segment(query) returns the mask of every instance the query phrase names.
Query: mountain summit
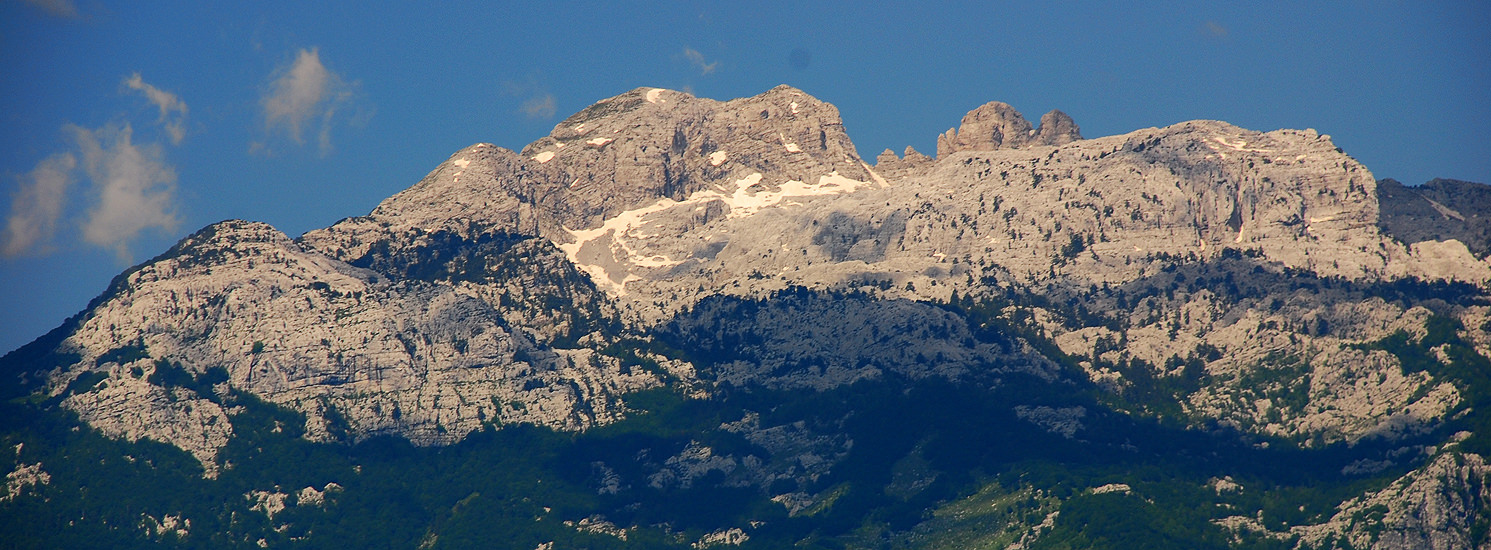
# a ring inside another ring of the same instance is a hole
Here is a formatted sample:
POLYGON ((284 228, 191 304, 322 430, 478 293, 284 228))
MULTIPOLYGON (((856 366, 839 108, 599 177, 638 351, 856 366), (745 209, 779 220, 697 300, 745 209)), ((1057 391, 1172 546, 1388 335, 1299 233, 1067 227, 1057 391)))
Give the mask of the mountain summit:
POLYGON ((1381 180, 1315 130, 1255 131, 1203 120, 1085 140, 1069 115, 1052 110, 1035 127, 1007 103, 987 102, 938 139, 936 155, 881 153, 873 166, 859 157, 834 106, 782 85, 757 96, 723 102, 647 87, 596 102, 517 152, 483 142, 457 151, 418 182, 365 214, 292 238, 265 224, 233 219, 208 226, 117 278, 88 308, 51 333, 1 359, 16 461, 0 510, 9 527, 36 505, 131 543, 167 540, 194 546, 314 542, 342 531, 323 517, 408 491, 413 522, 379 525, 387 539, 437 547, 463 531, 505 533, 526 545, 752 546, 1039 547, 1150 539, 1100 530, 1139 523, 1187 543, 1268 547, 1484 547, 1491 355, 1491 272, 1483 233, 1485 185, 1437 180, 1419 189, 1381 180), (232 490, 225 509, 159 500, 73 519, 80 487, 166 479, 210 503, 232 490), (94 459, 134 473, 102 480, 81 466, 94 459), (279 465, 312 454, 325 464, 296 474, 279 465), (455 471, 478 487, 447 495, 455 471), (473 523, 472 509, 517 523, 473 523))

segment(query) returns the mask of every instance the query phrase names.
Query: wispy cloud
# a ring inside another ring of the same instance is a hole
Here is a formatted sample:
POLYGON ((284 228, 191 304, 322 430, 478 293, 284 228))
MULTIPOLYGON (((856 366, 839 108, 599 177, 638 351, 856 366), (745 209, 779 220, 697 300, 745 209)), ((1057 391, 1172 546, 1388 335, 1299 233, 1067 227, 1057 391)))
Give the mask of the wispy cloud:
POLYGON ((531 119, 548 119, 554 117, 557 111, 557 99, 547 88, 543 83, 540 75, 530 75, 525 81, 506 80, 501 83, 502 95, 524 98, 517 110, 531 119))
POLYGON ((1207 20, 1202 26, 1201 31, 1214 38, 1226 38, 1230 33, 1229 29, 1214 20, 1207 20))
POLYGON ((715 71, 719 64, 719 61, 711 62, 707 62, 703 54, 696 50, 690 47, 685 47, 682 54, 691 64, 700 70, 702 75, 708 75, 715 71))
MULTIPOLYGON (((271 134, 281 131, 297 145, 305 143, 304 134, 307 129, 316 132, 319 149, 323 156, 332 150, 331 132, 340 110, 350 105, 355 96, 356 83, 349 83, 322 64, 318 49, 302 49, 291 63, 276 72, 261 100, 266 131, 271 134)), ((263 144, 256 144, 256 148, 262 148, 263 144)))
POLYGON ((542 95, 536 96, 524 101, 519 109, 530 118, 541 119, 552 118, 556 113, 556 99, 551 93, 543 93, 542 95))
POLYGON ((11 212, 3 232, 0 236, 0 255, 11 257, 37 252, 43 252, 55 233, 58 220, 62 213, 67 191, 73 182, 73 172, 77 163, 75 156, 70 153, 58 153, 42 161, 30 172, 19 178, 19 186, 12 195, 11 212))
POLYGON ((124 80, 124 85, 130 89, 143 93, 146 98, 159 109, 159 116, 158 123, 165 129, 173 145, 179 145, 185 135, 185 120, 188 113, 188 106, 174 94, 160 89, 144 81, 139 73, 135 73, 124 80))
POLYGON ((82 227, 84 240, 95 245, 114 249, 122 260, 128 261, 130 257, 128 245, 141 231, 152 227, 172 232, 180 222, 175 212, 176 172, 165 160, 160 144, 135 145, 132 141, 132 129, 127 123, 122 126, 109 125, 94 131, 71 124, 66 128, 72 135, 82 155, 84 171, 89 178, 96 201, 89 210, 82 227))
POLYGON ((71 18, 75 18, 80 16, 75 4, 70 0, 22 0, 27 3, 37 7, 56 17, 71 18))

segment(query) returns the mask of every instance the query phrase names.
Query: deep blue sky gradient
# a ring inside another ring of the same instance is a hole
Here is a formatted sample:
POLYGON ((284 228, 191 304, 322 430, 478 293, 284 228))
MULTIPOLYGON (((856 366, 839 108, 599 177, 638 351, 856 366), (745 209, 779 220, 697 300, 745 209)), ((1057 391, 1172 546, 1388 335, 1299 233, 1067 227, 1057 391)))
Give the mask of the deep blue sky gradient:
POLYGON ((0 260, 0 353, 21 346, 78 311, 127 265, 148 259, 203 225, 231 217, 269 222, 292 236, 370 210, 378 201, 413 184, 457 149, 479 141, 516 149, 546 134, 560 119, 598 100, 641 86, 667 87, 717 99, 751 96, 786 82, 838 106, 861 155, 871 159, 884 148, 935 151, 935 139, 969 110, 989 100, 1007 101, 1033 121, 1050 109, 1063 109, 1089 138, 1197 119, 1220 119, 1251 129, 1316 128, 1381 177, 1417 184, 1437 176, 1491 182, 1491 8, 1485 2, 1225 3, 1029 3, 970 2, 945 5, 777 3, 529 3, 517 6, 470 2, 409 3, 157 2, 119 4, 74 0, 75 17, 61 17, 30 3, 0 0, 0 216, 7 216, 24 176, 50 155, 77 150, 66 124, 91 129, 129 124, 136 144, 160 144, 160 159, 178 174, 172 204, 180 223, 172 230, 147 229, 130 240, 127 255, 83 241, 80 228, 95 199, 85 178, 73 184, 55 234, 40 247, 0 260), (310 50, 345 83, 324 151, 311 129, 302 145, 267 126, 261 99, 302 50, 310 50), (187 104, 186 137, 171 146, 153 105, 122 84, 132 73, 187 104), (553 98, 553 115, 524 113, 524 103, 553 98))

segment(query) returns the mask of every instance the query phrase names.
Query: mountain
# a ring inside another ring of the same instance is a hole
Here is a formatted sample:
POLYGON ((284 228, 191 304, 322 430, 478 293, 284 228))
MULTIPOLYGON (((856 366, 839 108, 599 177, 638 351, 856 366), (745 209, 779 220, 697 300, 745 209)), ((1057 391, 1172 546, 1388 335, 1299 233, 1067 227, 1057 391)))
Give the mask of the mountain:
POLYGON ((1382 213, 1379 224, 1383 231, 1404 242, 1436 241, 1453 239, 1464 243, 1477 257, 1484 258, 1491 254, 1491 213, 1491 186, 1458 180, 1436 179, 1416 187, 1406 187, 1395 180, 1385 179, 1380 182, 1382 213))
POLYGON ((15 451, 0 518, 15 547, 176 545, 193 547, 342 546, 900 548, 1015 547, 1491 548, 1487 455, 1491 447, 1491 261, 1486 260, 1485 185, 1442 180, 1411 189, 1373 174, 1315 130, 1254 131, 1205 120, 1085 140, 1071 117, 1055 110, 1033 125, 1006 103, 980 105, 938 140, 937 155, 882 153, 872 166, 858 155, 834 106, 783 85, 758 96, 722 102, 650 87, 596 102, 518 152, 483 143, 459 150, 418 183, 362 215, 292 238, 265 224, 232 219, 209 226, 118 277, 81 314, 4 358, 4 442, 15 451))

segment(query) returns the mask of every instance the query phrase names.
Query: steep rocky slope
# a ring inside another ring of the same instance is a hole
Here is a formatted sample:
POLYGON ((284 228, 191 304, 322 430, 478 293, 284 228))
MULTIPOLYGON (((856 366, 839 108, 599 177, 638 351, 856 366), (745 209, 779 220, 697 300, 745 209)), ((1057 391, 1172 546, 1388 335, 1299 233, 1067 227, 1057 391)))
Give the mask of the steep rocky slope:
POLYGON ((451 443, 484 423, 525 422, 575 429, 615 419, 618 412, 615 396, 660 383, 655 375, 623 368, 617 361, 586 349, 555 350, 536 345, 527 334, 513 331, 494 307, 445 286, 414 280, 394 280, 302 249, 287 237, 265 224, 230 221, 212 225, 185 239, 171 251, 127 272, 86 312, 58 349, 77 361, 49 372, 48 393, 65 397, 62 404, 102 431, 130 438, 150 437, 186 448, 208 465, 233 432, 219 397, 230 387, 307 414, 309 437, 359 439, 379 433, 395 433, 421 444, 451 443), (172 376, 199 379, 221 371, 213 382, 193 389, 162 382, 172 376))

